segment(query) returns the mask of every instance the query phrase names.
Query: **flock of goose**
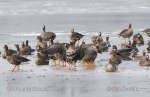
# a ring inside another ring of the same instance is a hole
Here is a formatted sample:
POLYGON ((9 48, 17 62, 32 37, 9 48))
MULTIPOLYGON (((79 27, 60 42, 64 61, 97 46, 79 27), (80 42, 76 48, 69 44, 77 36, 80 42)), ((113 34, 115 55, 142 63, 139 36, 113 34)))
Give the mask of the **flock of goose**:
MULTIPOLYGON (((35 50, 37 52, 35 60, 36 65, 40 66, 41 65, 49 65, 49 60, 54 60, 55 64, 54 66, 58 66, 67 67, 71 70, 75 70, 76 68, 76 62, 79 61, 83 64, 87 66, 88 69, 93 69, 94 67, 94 62, 97 57, 98 52, 99 53, 106 52, 110 51, 108 59, 108 64, 105 65, 105 71, 108 72, 114 72, 118 70, 118 66, 122 63, 122 60, 139 60, 139 65, 142 66, 150 66, 150 61, 149 57, 146 53, 150 53, 150 39, 148 43, 145 43, 148 45, 147 49, 143 51, 143 55, 138 55, 139 49, 138 51, 137 45, 140 46, 145 45, 144 40, 141 34, 140 33, 136 34, 133 33, 132 24, 131 25, 130 23, 128 28, 121 31, 119 35, 125 39, 125 42, 121 45, 121 49, 117 49, 117 45, 111 45, 109 41, 109 36, 107 36, 105 42, 102 37, 102 33, 100 31, 97 36, 92 37, 91 42, 93 43, 89 44, 84 42, 86 41, 79 41, 85 36, 73 30, 75 29, 71 30, 70 38, 70 42, 66 43, 54 42, 55 37, 56 39, 56 34, 53 32, 48 32, 47 33, 46 28, 43 24, 43 31, 40 36, 37 36, 37 38, 36 49, 32 49, 30 45, 29 46, 29 42, 27 39, 26 41, 21 43, 21 45, 17 44, 15 44, 16 50, 11 49, 6 45, 4 45, 2 53, 2 57, 7 60, 10 64, 14 65, 12 71, 19 70, 21 69, 19 67, 22 62, 27 62, 31 61, 30 59, 26 58, 27 55, 31 55, 35 50), (132 40, 130 40, 131 36, 133 36, 132 40), (111 50, 108 49, 111 48, 111 50)), ((146 32, 149 37, 150 35, 150 29, 147 29, 142 32, 146 32)))

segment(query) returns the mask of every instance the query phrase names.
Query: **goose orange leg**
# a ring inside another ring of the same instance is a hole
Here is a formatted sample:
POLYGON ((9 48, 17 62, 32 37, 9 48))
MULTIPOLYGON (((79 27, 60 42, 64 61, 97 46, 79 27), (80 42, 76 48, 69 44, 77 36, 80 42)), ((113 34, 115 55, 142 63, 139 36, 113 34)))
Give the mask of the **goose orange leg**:
POLYGON ((12 70, 13 73, 15 69, 17 65, 16 64, 12 70))

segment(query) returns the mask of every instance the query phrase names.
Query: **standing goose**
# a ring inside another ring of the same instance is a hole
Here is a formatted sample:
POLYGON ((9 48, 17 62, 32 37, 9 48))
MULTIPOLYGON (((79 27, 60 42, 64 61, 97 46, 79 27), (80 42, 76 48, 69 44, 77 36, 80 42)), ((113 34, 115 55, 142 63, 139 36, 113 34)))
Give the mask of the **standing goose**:
POLYGON ((9 49, 7 45, 4 45, 3 49, 4 47, 4 49, 2 53, 2 56, 5 60, 6 56, 6 52, 10 54, 17 54, 17 51, 10 49, 9 49))
POLYGON ((41 36, 37 36, 37 41, 38 39, 36 46, 36 48, 39 46, 43 48, 44 49, 48 48, 47 47, 47 43, 43 41, 41 36))
POLYGON ((101 32, 99 32, 98 35, 92 37, 91 40, 94 45, 96 45, 97 41, 98 37, 99 38, 99 42, 103 42, 103 39, 101 35, 101 32))
POLYGON ((67 51, 66 52, 66 60, 69 65, 68 68, 71 69, 72 69, 71 67, 73 64, 73 69, 77 69, 76 68, 76 63, 77 61, 82 59, 84 55, 83 48, 82 49, 83 45, 82 44, 79 46, 75 46, 74 42, 70 42, 70 45, 67 51))
POLYGON ((125 29, 121 31, 119 35, 123 37, 125 39, 125 43, 126 43, 126 39, 127 37, 130 41, 130 37, 133 35, 133 31, 131 27, 132 27, 132 24, 129 24, 128 29, 125 29))
POLYGON ((10 64, 15 65, 13 69, 12 68, 12 73, 14 71, 17 66, 19 71, 20 70, 19 66, 22 62, 26 62, 30 61, 30 60, 24 57, 18 56, 20 55, 14 55, 16 54, 13 55, 8 52, 6 52, 6 58, 7 60, 10 64))
POLYGON ((56 34, 53 32, 46 32, 46 28, 44 24, 43 27, 43 31, 40 36, 41 36, 42 40, 45 41, 49 41, 51 39, 52 44, 54 42, 52 41, 56 38, 56 34))
POLYGON ((150 60, 148 54, 145 59, 144 57, 139 63, 140 66, 150 66, 150 60))
POLYGON ((83 49, 84 57, 83 55, 82 62, 85 63, 87 65, 88 69, 92 69, 94 66, 94 62, 97 57, 97 53, 96 49, 93 48, 88 46, 85 46, 83 49))
POLYGON ((143 37, 139 32, 137 35, 136 33, 133 37, 133 42, 134 42, 139 45, 144 45, 144 41, 143 37))
POLYGON ((80 39, 84 37, 82 36, 86 36, 74 31, 74 29, 72 29, 71 32, 70 36, 71 42, 77 43, 75 42, 78 41, 78 43, 80 39))
POLYGON ((44 56, 40 53, 37 53, 35 61, 36 65, 40 65, 38 66, 43 65, 49 65, 49 60, 46 60, 44 56))
POLYGON ((141 32, 145 32, 149 37, 150 35, 150 28, 144 30, 141 32))
POLYGON ((48 48, 44 50, 43 49, 43 53, 48 54, 49 57, 55 61, 55 67, 56 65, 60 65, 60 63, 60 61, 63 61, 65 60, 65 52, 66 52, 63 44, 59 43, 55 43, 51 45, 52 46, 48 48), (58 64, 56 64, 56 60, 58 60, 59 62, 58 64))

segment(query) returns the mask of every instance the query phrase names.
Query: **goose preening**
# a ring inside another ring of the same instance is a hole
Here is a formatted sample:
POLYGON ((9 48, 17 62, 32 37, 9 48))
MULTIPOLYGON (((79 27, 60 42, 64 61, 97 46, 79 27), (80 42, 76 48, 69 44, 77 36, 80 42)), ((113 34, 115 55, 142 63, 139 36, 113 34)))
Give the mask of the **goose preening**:
POLYGON ((118 69, 116 63, 113 63, 110 59, 108 62, 110 63, 106 64, 105 69, 106 72, 116 72, 118 69))
POLYGON ((101 39, 98 37, 96 40, 96 44, 95 45, 99 53, 103 52, 107 52, 110 46, 111 46, 109 42, 109 36, 106 37, 106 42, 101 42, 101 39))
POLYGON ((40 36, 41 36, 43 41, 50 41, 50 38, 52 43, 54 42, 52 41, 56 38, 56 34, 53 32, 46 32, 46 28, 44 24, 43 27, 43 31, 40 36))
POLYGON ((37 53, 35 60, 36 65, 40 66, 41 65, 49 65, 49 60, 47 60, 46 61, 45 56, 44 57, 41 53, 37 53))
POLYGON ((144 30, 141 32, 145 32, 149 37, 150 35, 150 28, 144 30))
POLYGON ((60 66, 60 61, 63 61, 64 64, 65 57, 65 53, 66 51, 63 44, 61 43, 54 43, 50 46, 52 47, 46 48, 48 49, 43 50, 43 53, 48 54, 49 57, 55 61, 55 66, 58 65, 60 66), (58 60, 58 64, 57 65, 56 60, 58 60))
POLYGON ((48 47, 46 42, 44 42, 41 36, 37 36, 37 42, 36 47, 40 46, 41 47, 44 49, 46 49, 48 47))
POLYGON ((133 35, 132 24, 129 24, 128 29, 125 29, 120 32, 119 36, 121 36, 125 39, 125 43, 126 43, 126 39, 127 37, 130 41, 130 37, 133 35))
POLYGON ((12 73, 16 68, 17 66, 18 70, 20 70, 19 66, 22 62, 26 62, 30 61, 30 60, 26 58, 19 55, 14 54, 10 54, 7 50, 5 53, 6 53, 6 58, 9 63, 13 65, 15 65, 13 69, 12 68, 12 73))
POLYGON ((111 63, 117 66, 118 68, 118 65, 122 63, 121 53, 120 55, 117 51, 117 49, 112 49, 110 52, 109 56, 108 57, 109 63, 111 63))
POLYGON ((150 66, 150 60, 148 55, 146 55, 144 59, 143 57, 139 63, 140 66, 150 66))
POLYGON ((142 55, 138 55, 136 51, 133 51, 132 54, 132 56, 131 56, 133 60, 142 60, 143 57, 144 59, 146 55, 146 51, 143 51, 142 55))
POLYGON ((17 51, 10 49, 9 49, 7 45, 4 45, 3 49, 4 49, 2 53, 2 56, 5 60, 6 56, 6 52, 10 54, 17 54, 17 51))
POLYGON ((124 60, 131 60, 130 56, 132 52, 132 49, 131 48, 127 49, 122 49, 118 50, 116 45, 113 45, 113 50, 114 48, 119 56, 120 54, 120 57, 124 60))
POLYGON ((147 49, 147 53, 150 53, 150 45, 148 45, 147 49))
POLYGON ((99 31, 98 35, 92 37, 91 40, 94 45, 98 44, 97 43, 97 39, 99 38, 99 42, 103 42, 103 39, 101 35, 103 34, 100 32, 99 31))
POLYGON ((77 43, 75 42, 78 41, 78 43, 80 39, 84 37, 82 36, 86 36, 74 31, 74 29, 72 29, 70 35, 71 42, 77 43))
POLYGON ((144 45, 144 41, 143 37, 139 32, 137 35, 136 33, 133 37, 133 42, 134 42, 140 46, 140 45, 144 45))
POLYGON ((66 61, 69 65, 68 68, 71 69, 76 69, 76 63, 77 61, 82 59, 84 55, 84 54, 82 46, 83 47, 82 43, 80 46, 75 46, 75 44, 71 42, 70 41, 70 45, 67 51, 66 52, 66 61), (70 67, 73 65, 73 68, 70 67))

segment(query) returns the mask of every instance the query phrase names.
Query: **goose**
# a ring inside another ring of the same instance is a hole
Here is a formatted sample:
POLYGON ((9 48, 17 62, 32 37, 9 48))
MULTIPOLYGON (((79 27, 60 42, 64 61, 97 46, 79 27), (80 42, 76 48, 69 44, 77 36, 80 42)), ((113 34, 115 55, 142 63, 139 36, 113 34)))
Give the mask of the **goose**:
POLYGON ((150 44, 147 48, 147 53, 150 53, 150 44))
POLYGON ((148 41, 147 45, 150 46, 150 41, 148 41))
POLYGON ((109 62, 105 67, 105 71, 108 72, 115 72, 119 69, 116 67, 116 63, 114 63, 110 60, 107 62, 109 62))
POLYGON ((17 51, 10 49, 9 49, 7 45, 4 45, 3 49, 4 49, 2 53, 2 56, 5 60, 6 56, 6 52, 10 54, 17 54, 17 51))
POLYGON ((137 35, 136 33, 133 37, 133 42, 134 42, 140 46, 140 45, 144 45, 144 41, 143 37, 139 32, 137 35))
POLYGON ((117 64, 115 65, 117 66, 122 63, 122 59, 120 54, 118 53, 116 49, 112 49, 110 52, 109 57, 108 55, 108 60, 112 62, 111 63, 117 64))
POLYGON ((40 36, 41 36, 43 41, 49 41, 51 39, 52 44, 54 42, 52 41, 56 38, 56 34, 53 32, 46 32, 46 28, 44 24, 43 26, 43 31, 40 36))
POLYGON ((44 56, 40 53, 37 53, 35 60, 36 65, 40 66, 41 65, 49 65, 49 60, 46 60, 44 56))
POLYGON ((14 54, 10 54, 10 53, 6 51, 6 58, 9 63, 13 65, 15 65, 13 69, 12 68, 12 73, 14 71, 17 66, 18 68, 18 70, 20 70, 19 65, 23 62, 29 62, 30 60, 26 58, 19 55, 14 54))
POLYGON ((84 64, 88 66, 87 67, 88 69, 92 69, 94 66, 94 62, 97 57, 97 53, 96 49, 93 48, 88 46, 84 46, 83 51, 84 54, 82 59, 81 59, 84 64))
POLYGON ((27 39, 26 42, 25 46, 31 54, 33 51, 34 53, 35 49, 32 49, 30 45, 29 47, 29 41, 27 39))
POLYGON ((38 39, 36 46, 37 48, 40 44, 40 48, 41 46, 44 50, 45 49, 48 47, 46 42, 43 41, 41 36, 37 36, 37 41, 38 39))
POLYGON ((96 47, 99 53, 103 52, 107 52, 110 46, 111 46, 109 42, 109 37, 106 37, 106 42, 101 42, 99 37, 98 39, 97 37, 96 42, 96 47))
POLYGON ((127 37, 130 41, 130 37, 133 35, 133 31, 131 27, 132 27, 132 26, 131 22, 128 27, 128 29, 125 29, 120 32, 119 36, 121 36, 125 39, 125 43, 126 43, 126 39, 127 37))
POLYGON ((59 65, 60 66, 60 61, 60 60, 64 61, 62 59, 64 58, 65 60, 65 52, 66 52, 63 44, 61 43, 54 43, 48 48, 43 50, 43 53, 48 54, 49 57, 55 61, 55 66, 59 65), (59 62, 58 64, 56 64, 56 60, 58 60, 59 62), (59 56, 58 57, 58 55, 59 55, 59 56))
POLYGON ((145 32, 149 37, 150 35, 150 28, 144 30, 141 32, 145 32))
POLYGON ((40 45, 38 46, 37 47, 37 53, 41 53, 40 54, 44 60, 50 60, 50 58, 47 53, 43 53, 43 51, 46 49, 43 49, 40 45))
POLYGON ((131 55, 132 49, 131 48, 127 49, 122 49, 118 50, 116 45, 113 45, 113 50, 114 48, 119 56, 120 54, 120 57, 124 60, 132 60, 129 56, 131 55))
POLYGON ((99 38, 99 42, 103 42, 103 39, 101 35, 103 33, 99 32, 98 35, 92 37, 91 40, 94 45, 96 45, 97 41, 98 37, 99 38))
POLYGON ((32 50, 30 46, 26 46, 23 41, 20 48, 18 44, 15 44, 15 46, 17 50, 18 54, 23 55, 31 55, 31 53, 35 51, 33 48, 32 50))
POLYGON ((76 69, 76 63, 77 61, 82 59, 84 55, 83 48, 82 49, 83 45, 82 44, 77 46, 75 46, 74 42, 70 42, 70 45, 67 51, 66 52, 66 61, 68 64, 68 69, 73 70, 71 69, 76 69), (70 67, 73 65, 73 68, 70 67))
POLYGON ((135 60, 141 60, 145 59, 146 53, 146 51, 143 51, 142 55, 138 55, 136 51, 133 51, 132 54, 132 59, 135 60))
POLYGON ((77 40, 79 44, 79 40, 82 38, 84 37, 82 36, 86 36, 74 31, 74 29, 72 29, 70 34, 70 38, 72 42, 76 43, 77 40))
POLYGON ((146 57, 142 59, 139 63, 140 66, 150 66, 150 60, 148 54, 146 57))

